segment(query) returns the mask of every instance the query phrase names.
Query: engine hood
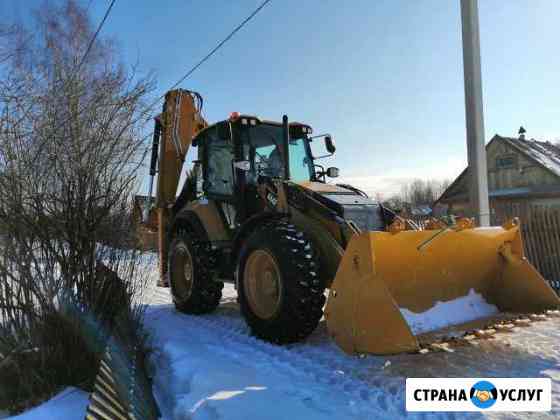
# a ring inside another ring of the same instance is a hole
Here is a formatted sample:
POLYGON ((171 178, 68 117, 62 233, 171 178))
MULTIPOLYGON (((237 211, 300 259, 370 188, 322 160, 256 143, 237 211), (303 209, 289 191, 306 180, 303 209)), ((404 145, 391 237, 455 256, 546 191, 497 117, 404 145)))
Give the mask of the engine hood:
POLYGON ((383 214, 382 207, 374 200, 342 186, 317 182, 304 182, 299 184, 305 188, 321 195, 325 199, 337 205, 342 211, 344 218, 355 223, 363 231, 381 231, 385 230, 386 225, 383 214))
POLYGON ((358 195, 351 190, 332 184, 328 184, 321 182, 306 181, 298 184, 305 188, 322 194, 337 194, 335 193, 358 195))
POLYGON ((320 194, 324 197, 341 205, 370 205, 377 204, 374 200, 359 194, 354 190, 338 185, 319 182, 306 181, 299 184, 301 186, 316 193, 320 194))

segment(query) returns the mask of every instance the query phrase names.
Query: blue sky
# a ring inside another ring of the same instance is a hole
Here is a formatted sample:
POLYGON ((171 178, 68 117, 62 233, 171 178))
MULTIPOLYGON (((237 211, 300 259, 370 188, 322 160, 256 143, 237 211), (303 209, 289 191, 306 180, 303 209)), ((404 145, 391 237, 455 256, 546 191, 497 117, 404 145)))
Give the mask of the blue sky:
MULTIPOLYGON (((199 91, 205 98, 205 115, 208 121, 224 120, 232 110, 250 113, 271 119, 280 119, 283 113, 312 125, 316 132, 331 132, 337 141, 337 157, 332 163, 340 167, 343 178, 371 192, 381 192, 386 197, 399 191, 401 184, 414 178, 433 179, 453 178, 466 166, 463 81, 459 0, 396 1, 392 0, 274 0, 250 23, 185 82, 182 87, 199 91)), ((494 134, 515 135, 519 126, 524 125, 530 137, 553 140, 560 137, 560 57, 558 43, 560 36, 560 3, 556 0, 479 0, 486 139, 494 134)), ((219 1, 215 0, 117 0, 102 33, 117 38, 128 63, 139 63, 141 72, 153 71, 157 77, 157 93, 161 94, 255 8, 262 0, 219 1)), ((0 15, 24 20, 37 1, 3 0, 0 4, 0 15)), ((101 20, 109 0, 92 0, 90 8, 95 24, 101 20)))

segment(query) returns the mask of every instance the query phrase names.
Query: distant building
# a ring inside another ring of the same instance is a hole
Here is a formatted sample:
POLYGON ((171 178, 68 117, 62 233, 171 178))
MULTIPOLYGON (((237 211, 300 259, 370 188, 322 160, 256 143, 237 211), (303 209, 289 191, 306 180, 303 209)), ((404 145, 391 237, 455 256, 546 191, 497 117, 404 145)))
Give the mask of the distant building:
POLYGON ((426 205, 419 205, 411 209, 411 213, 413 216, 424 217, 430 216, 432 213, 432 209, 430 206, 426 205))
MULTIPOLYGON (((495 135, 486 146, 487 156, 488 181, 490 205, 492 216, 496 216, 503 204, 560 205, 560 148, 552 143, 525 139, 524 129, 520 129, 520 138, 514 138, 495 135)), ((469 197, 469 171, 467 167, 444 192, 434 205, 447 207, 447 214, 462 215, 466 213, 469 197)))

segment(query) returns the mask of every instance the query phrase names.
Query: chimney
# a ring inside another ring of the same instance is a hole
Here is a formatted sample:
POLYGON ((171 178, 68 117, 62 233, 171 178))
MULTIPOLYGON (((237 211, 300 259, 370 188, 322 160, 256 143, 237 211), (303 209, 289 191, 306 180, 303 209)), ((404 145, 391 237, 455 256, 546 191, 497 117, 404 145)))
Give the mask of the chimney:
POLYGON ((521 140, 525 140, 525 135, 526 131, 523 126, 520 126, 518 133, 519 135, 519 139, 521 140))

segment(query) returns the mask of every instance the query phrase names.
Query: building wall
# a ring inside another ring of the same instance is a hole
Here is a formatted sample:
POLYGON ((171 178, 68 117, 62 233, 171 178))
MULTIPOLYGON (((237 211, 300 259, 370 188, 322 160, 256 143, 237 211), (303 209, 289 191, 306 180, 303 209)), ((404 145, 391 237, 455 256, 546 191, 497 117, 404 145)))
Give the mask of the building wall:
MULTIPOLYGON (((501 199, 491 199, 489 203, 492 222, 494 224, 496 219, 500 221, 500 224, 503 220, 503 209, 508 207, 517 205, 521 206, 523 205, 556 207, 560 207, 560 197, 548 197, 546 198, 523 198, 501 199)), ((463 217, 469 214, 469 206, 467 201, 457 201, 455 202, 449 203, 448 214, 452 214, 459 217, 463 217)))
POLYGON ((558 178, 544 168, 517 151, 506 143, 498 140, 491 143, 487 150, 488 183, 490 191, 508 188, 515 188, 526 187, 536 185, 553 185, 558 184, 558 178), (498 159, 507 159, 513 157, 514 165, 510 168, 500 168, 497 164, 498 159))
MULTIPOLYGON (((528 187, 538 185, 558 185, 559 181, 557 177, 504 141, 497 137, 487 147, 487 162, 489 191, 505 189, 528 187), (498 166, 498 160, 508 159, 513 157, 513 164, 509 167, 498 166)), ((467 171, 461 179, 447 191, 447 197, 439 203, 448 205, 448 214, 465 214, 467 207, 468 187, 470 175, 467 171)), ((530 203, 534 205, 560 205, 560 198, 543 198, 537 199, 533 198, 530 203)), ((514 202, 524 200, 516 198, 509 201, 514 202)))

